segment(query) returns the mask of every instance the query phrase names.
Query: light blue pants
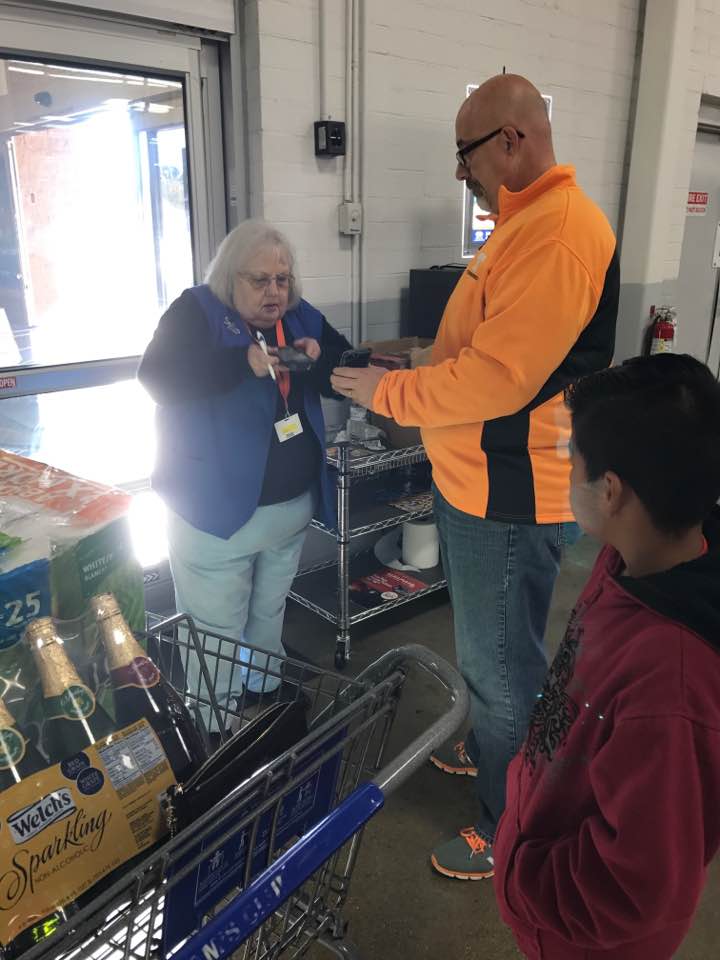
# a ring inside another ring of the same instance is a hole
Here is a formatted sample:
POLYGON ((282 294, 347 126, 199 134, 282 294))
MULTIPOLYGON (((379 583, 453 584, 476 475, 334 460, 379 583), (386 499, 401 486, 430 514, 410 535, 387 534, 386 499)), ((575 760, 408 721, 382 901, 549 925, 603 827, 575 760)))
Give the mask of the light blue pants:
MULTIPOLYGON (((242 645, 243 641, 268 651, 284 655, 281 637, 287 595, 297 571, 306 531, 313 514, 313 494, 309 491, 299 497, 283 503, 258 507, 249 520, 228 541, 199 530, 168 510, 168 537, 170 566, 174 583, 177 610, 191 615, 199 628, 231 638, 237 644, 223 643, 207 638, 207 663, 218 704, 224 707, 232 697, 241 695, 244 685, 253 692, 271 691, 280 685, 280 660, 252 653, 242 645), (219 651, 227 660, 211 655, 219 651)), ((188 689, 193 693, 200 688, 199 660, 191 655, 187 668, 188 689)))

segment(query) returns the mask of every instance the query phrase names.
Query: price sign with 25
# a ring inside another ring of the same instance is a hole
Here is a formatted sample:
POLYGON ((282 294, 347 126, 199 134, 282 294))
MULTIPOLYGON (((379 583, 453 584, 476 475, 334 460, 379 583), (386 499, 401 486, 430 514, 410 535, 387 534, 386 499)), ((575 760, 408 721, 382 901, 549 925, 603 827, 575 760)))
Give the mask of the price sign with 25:
POLYGON ((21 639, 27 624, 37 617, 50 615, 51 605, 50 601, 49 562, 42 560, 31 563, 0 576, 0 653, 16 645, 21 639))
POLYGON ((12 600, 4 603, 4 613, 2 617, 3 623, 6 628, 11 628, 25 625, 32 619, 38 616, 41 608, 40 591, 38 590, 26 594, 24 599, 16 600, 12 600))
POLYGON ((25 627, 30 621, 40 615, 42 606, 40 589, 26 593, 24 597, 3 602, 0 612, 0 650, 8 648, 18 642, 25 627))

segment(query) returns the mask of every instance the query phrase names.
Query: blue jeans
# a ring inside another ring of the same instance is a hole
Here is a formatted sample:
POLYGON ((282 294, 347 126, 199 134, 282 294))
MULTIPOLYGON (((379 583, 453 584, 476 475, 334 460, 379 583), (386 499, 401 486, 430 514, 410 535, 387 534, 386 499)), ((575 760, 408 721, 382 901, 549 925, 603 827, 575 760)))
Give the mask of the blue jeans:
POLYGON ((544 634, 563 547, 577 541, 580 531, 575 522, 536 525, 498 522, 470 515, 451 506, 435 487, 434 506, 443 563, 450 589, 458 666, 468 686, 471 705, 471 730, 466 740, 466 751, 478 769, 476 783, 479 805, 478 832, 491 842, 505 805, 505 784, 507 767, 524 740, 535 698, 541 690, 547 670, 544 634))
MULTIPOLYGON (((191 614, 199 629, 230 637, 234 643, 219 643, 209 638, 205 649, 223 654, 225 659, 209 656, 208 666, 217 700, 222 705, 241 694, 244 686, 255 692, 268 692, 280 685, 280 660, 250 653, 242 641, 283 656, 284 652, 281 640, 286 599, 297 570, 307 528, 313 514, 313 496, 310 491, 288 502, 258 507, 249 520, 227 540, 202 532, 168 510, 169 559, 175 588, 176 610, 191 614)), ((187 682, 190 690, 197 690, 200 681, 199 664, 196 657, 190 657, 187 668, 187 682)))

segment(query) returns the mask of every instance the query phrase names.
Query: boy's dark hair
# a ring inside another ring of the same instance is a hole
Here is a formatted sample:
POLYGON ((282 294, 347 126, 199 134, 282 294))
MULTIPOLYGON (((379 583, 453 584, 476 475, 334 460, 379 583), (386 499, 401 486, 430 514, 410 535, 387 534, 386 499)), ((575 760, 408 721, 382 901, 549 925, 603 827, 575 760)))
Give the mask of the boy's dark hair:
POLYGON ((566 390, 566 402, 572 414, 574 445, 585 461, 589 480, 595 481, 606 471, 614 472, 633 489, 659 530, 669 534, 679 534, 704 520, 720 497, 720 386, 706 366, 689 355, 660 354, 653 356, 632 358, 622 364, 585 377, 566 390))

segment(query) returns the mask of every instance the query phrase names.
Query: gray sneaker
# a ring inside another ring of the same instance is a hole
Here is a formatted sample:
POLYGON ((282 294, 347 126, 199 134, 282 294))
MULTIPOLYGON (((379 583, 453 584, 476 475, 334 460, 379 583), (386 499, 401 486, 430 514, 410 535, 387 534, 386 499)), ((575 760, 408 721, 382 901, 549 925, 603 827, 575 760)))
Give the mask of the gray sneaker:
POLYGON ((431 755, 430 760, 436 767, 448 774, 476 777, 478 772, 477 768, 472 761, 467 753, 464 740, 453 744, 448 742, 431 755))
POLYGON ((494 862, 491 844, 484 840, 473 827, 462 829, 459 835, 448 842, 437 847, 431 856, 431 862, 434 869, 445 876, 465 880, 478 880, 490 878, 494 875, 494 862))

